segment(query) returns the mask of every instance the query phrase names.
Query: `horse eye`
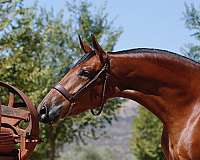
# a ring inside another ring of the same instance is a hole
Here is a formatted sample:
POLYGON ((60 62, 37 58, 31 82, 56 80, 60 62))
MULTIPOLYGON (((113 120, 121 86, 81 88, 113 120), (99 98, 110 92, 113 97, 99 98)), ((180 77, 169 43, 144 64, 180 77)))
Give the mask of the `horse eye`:
POLYGON ((78 74, 79 76, 90 77, 90 72, 87 70, 81 70, 78 74))

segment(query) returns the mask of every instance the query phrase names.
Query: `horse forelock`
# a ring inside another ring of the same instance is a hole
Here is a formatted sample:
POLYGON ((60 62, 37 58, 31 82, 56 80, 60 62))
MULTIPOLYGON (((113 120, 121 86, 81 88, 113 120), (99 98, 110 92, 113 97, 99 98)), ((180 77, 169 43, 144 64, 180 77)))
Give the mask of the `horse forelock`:
POLYGON ((65 69, 64 73, 66 73, 71 69, 75 67, 88 60, 95 55, 95 53, 93 50, 92 52, 86 53, 80 58, 75 62, 70 65, 65 67, 65 69))
POLYGON ((84 62, 88 60, 95 55, 95 52, 93 51, 88 53, 87 53, 82 56, 71 68, 73 68, 84 62))

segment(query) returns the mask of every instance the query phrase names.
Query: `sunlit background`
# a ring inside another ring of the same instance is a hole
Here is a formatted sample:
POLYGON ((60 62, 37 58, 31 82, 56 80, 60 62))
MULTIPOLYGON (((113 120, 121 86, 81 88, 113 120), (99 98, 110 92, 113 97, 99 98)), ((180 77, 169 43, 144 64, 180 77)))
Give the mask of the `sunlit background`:
MULTIPOLYGON (((79 13, 86 13, 94 19, 93 12, 96 14, 98 10, 108 14, 105 18, 97 14, 100 20, 108 22, 113 22, 106 31, 107 26, 99 25, 95 21, 89 22, 88 17, 77 15, 78 19, 87 17, 83 23, 90 24, 83 30, 89 32, 85 34, 81 33, 83 39, 87 38, 82 35, 88 36, 87 40, 91 40, 89 35, 100 26, 102 35, 108 37, 117 33, 121 33, 119 27, 122 29, 122 33, 104 43, 111 44, 108 48, 114 47, 114 51, 136 48, 156 48, 170 51, 178 53, 200 62, 200 0, 167 0, 163 1, 159 0, 96 0, 33 0, 14 0, 18 5, 0 10, 1 21, 0 30, 0 64, 1 68, 0 73, 1 80, 13 84, 21 89, 29 96, 33 103, 37 106, 52 87, 56 83, 63 77, 67 69, 74 61, 74 57, 79 58, 81 50, 78 41, 77 28, 69 28, 75 24, 71 21, 70 13, 67 7, 67 2, 75 4, 79 13), (64 10, 64 18, 56 17, 60 10, 64 10), (86 4, 86 12, 81 12, 82 4, 86 4), (192 28, 194 25, 194 19, 197 23, 197 29, 192 28), (186 15, 186 5, 189 9, 186 15), (104 6, 107 7, 102 10, 100 8, 104 6), (37 8, 32 6, 37 3, 37 8), (44 8, 43 13, 39 8, 44 8), (90 31, 91 25, 95 26, 90 31), (52 9, 54 14, 52 17, 52 9)), ((161 149, 160 140, 162 125, 156 117, 133 101, 127 101, 120 99, 116 99, 107 103, 102 116, 94 117, 88 112, 74 118, 69 117, 51 126, 41 124, 41 137, 44 141, 35 150, 31 160, 145 160, 163 160, 163 155, 161 149)), ((82 28, 82 23, 78 22, 79 27, 82 28)), ((102 41, 102 36, 98 38, 102 41)))
MULTIPOLYGON (((185 43, 197 42, 190 36, 191 32, 185 28, 183 17, 184 7, 185 3, 189 4, 192 3, 198 6, 200 1, 196 0, 169 0, 165 1, 155 0, 151 1, 143 0, 130 0, 122 1, 110 0, 106 1, 102 0, 91 0, 92 3, 98 7, 102 5, 107 4, 107 11, 109 14, 110 19, 114 19, 114 23, 118 26, 122 27, 124 32, 123 33, 115 47, 115 50, 129 49, 134 48, 142 47, 159 48, 168 50, 180 53, 180 49, 181 49, 185 43)), ((50 9, 53 8, 56 12, 60 10, 65 8, 65 0, 38 0, 39 4, 43 7, 50 9)), ((30 0, 26 0, 24 4, 28 5, 32 4, 36 1, 30 0)), ((68 14, 65 12, 67 18, 68 14)))

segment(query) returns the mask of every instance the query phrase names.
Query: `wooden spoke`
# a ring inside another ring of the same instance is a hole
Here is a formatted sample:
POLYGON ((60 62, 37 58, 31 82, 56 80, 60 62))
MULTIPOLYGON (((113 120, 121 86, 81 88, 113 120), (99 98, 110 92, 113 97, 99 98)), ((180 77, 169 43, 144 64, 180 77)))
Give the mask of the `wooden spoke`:
POLYGON ((15 99, 15 94, 11 92, 9 94, 9 98, 8 105, 9 107, 13 107, 15 99))

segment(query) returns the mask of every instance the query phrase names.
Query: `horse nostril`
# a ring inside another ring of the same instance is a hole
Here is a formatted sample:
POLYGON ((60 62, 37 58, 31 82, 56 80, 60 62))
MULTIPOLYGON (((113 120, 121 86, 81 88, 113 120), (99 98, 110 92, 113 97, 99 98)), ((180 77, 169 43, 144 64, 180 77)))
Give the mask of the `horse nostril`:
POLYGON ((40 115, 44 115, 48 114, 48 110, 46 106, 44 104, 40 110, 40 115))
POLYGON ((46 123, 50 122, 49 121, 49 111, 47 106, 43 105, 40 110, 39 113, 40 116, 39 117, 40 121, 46 123))

